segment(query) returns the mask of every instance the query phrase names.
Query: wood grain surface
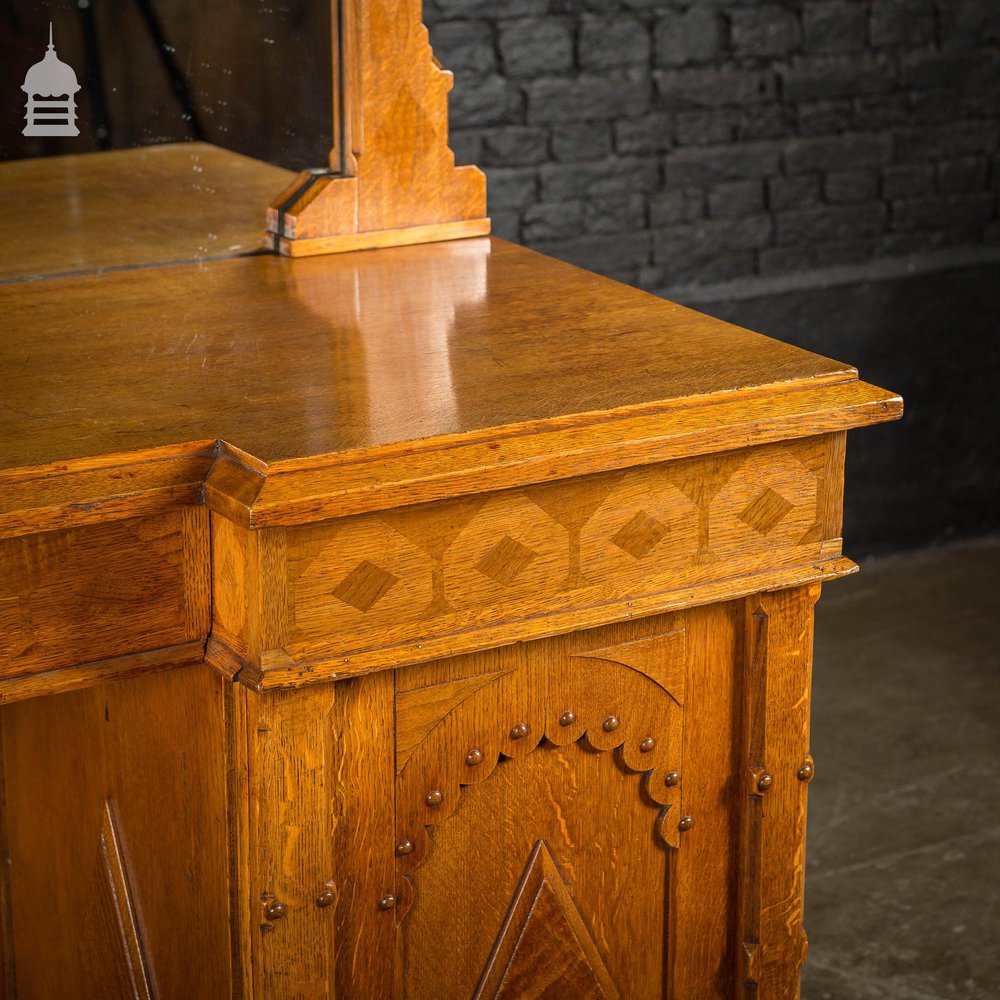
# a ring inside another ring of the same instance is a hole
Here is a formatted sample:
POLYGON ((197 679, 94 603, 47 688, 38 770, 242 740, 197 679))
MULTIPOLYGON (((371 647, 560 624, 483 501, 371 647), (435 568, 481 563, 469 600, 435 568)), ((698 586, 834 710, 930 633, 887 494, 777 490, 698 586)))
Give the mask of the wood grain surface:
POLYGON ((0 165, 0 283, 76 273, 186 261, 219 259, 260 252, 264 227, 262 207, 292 175, 289 171, 204 143, 180 143, 109 152, 12 161, 0 165))
POLYGON ((94 504, 125 509, 173 487, 189 489, 191 467, 158 479, 164 459, 200 461, 209 442, 224 441, 231 475, 210 483, 209 499, 230 516, 259 504, 271 524, 334 517, 339 496, 358 510, 423 500, 741 446, 749 443, 846 429, 899 416, 899 398, 858 382, 856 371, 497 240, 480 239, 294 261, 264 257, 59 280, 58 297, 42 282, 0 286, 0 304, 8 331, 0 348, 0 531, 93 515, 94 504), (145 485, 124 482, 120 470, 152 479, 145 485))
POLYGON ((211 585, 208 542, 208 514, 203 508, 187 507, 159 517, 112 521, 106 524, 0 540, 0 702, 11 692, 24 697, 23 684, 35 682, 38 690, 52 690, 53 674, 62 675, 57 683, 86 682, 130 668, 127 658, 139 656, 138 669, 154 668, 158 662, 183 662, 199 655, 208 634, 211 585), (40 674, 47 674, 43 684, 36 682, 40 674))

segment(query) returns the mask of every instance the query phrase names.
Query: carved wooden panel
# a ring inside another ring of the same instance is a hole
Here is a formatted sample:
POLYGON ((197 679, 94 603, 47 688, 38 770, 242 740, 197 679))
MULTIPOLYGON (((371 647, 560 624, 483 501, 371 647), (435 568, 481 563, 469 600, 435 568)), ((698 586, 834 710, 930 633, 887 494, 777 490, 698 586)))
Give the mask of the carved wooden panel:
MULTIPOLYGON (((745 863, 746 699, 754 690, 744 654, 753 644, 743 601, 733 601, 406 668, 396 671, 396 883, 401 995, 409 1000, 446 996, 502 996, 515 987, 529 996, 543 995, 547 973, 567 975, 580 995, 705 1000, 731 1000, 744 976, 745 863), (664 771, 676 760, 679 798, 660 823, 664 771), (523 928, 523 957, 537 949, 547 960, 530 962, 540 979, 531 979, 518 957, 516 926, 523 928), (655 741, 647 755, 663 755, 645 765, 642 744, 649 734, 655 741), (527 918, 527 895, 537 901, 538 924, 527 918), (609 734, 602 725, 611 712, 618 720, 609 734), (568 727, 558 722, 570 710, 575 716, 568 727), (690 818, 683 833, 677 830, 681 814, 690 818), (680 846, 668 850, 661 832, 680 846)), ((810 592, 800 589, 759 597, 771 615, 771 664, 782 663, 768 690, 776 706, 767 765, 775 771, 770 824, 763 839, 761 933, 771 939, 760 982, 773 984, 799 934, 794 921, 801 911, 800 851, 802 782, 786 773, 792 745, 801 753, 803 706, 801 667, 809 638, 810 592)))
POLYGON ((448 143, 448 95, 454 80, 435 60, 422 19, 421 0, 337 0, 334 4, 335 142, 328 174, 303 173, 270 205, 266 220, 276 249, 292 255, 322 253, 487 234, 485 175, 475 166, 457 167, 448 143))
POLYGON ((563 614, 627 614, 630 601, 653 599, 717 580, 737 578, 776 567, 802 565, 839 552, 842 436, 834 435, 754 448, 348 518, 287 532, 287 619, 282 648, 267 650, 265 669, 336 656, 345 665, 397 644, 418 651, 422 641, 453 635, 458 647, 471 632, 483 635, 514 622, 534 623, 563 614))
POLYGON ((454 817, 433 830, 434 848, 416 876, 417 890, 411 909, 398 927, 403 997, 407 1000, 436 1000, 441 997, 519 998, 553 996, 663 998, 669 974, 668 934, 671 855, 685 853, 667 850, 649 822, 649 810, 641 800, 641 778, 624 770, 612 754, 594 753, 582 742, 559 748, 547 742, 523 759, 503 759, 489 779, 466 790, 454 817))
POLYGON ((127 983, 128 995, 138 1000, 150 1000, 153 996, 150 973, 141 936, 134 894, 131 886, 113 800, 108 800, 105 804, 100 833, 100 857, 103 870, 118 933, 117 949, 113 938, 108 943, 101 960, 113 962, 116 957, 120 960, 123 974, 119 977, 127 983))
POLYGON ((105 524, 0 540, 0 678, 6 679, 201 640, 208 630, 207 513, 193 508, 150 518, 129 519, 105 524))
POLYGON ((415 667, 398 672, 396 695, 396 757, 397 871, 407 875, 414 873, 430 847, 424 830, 450 816, 457 806, 461 787, 487 780, 501 758, 519 758, 535 750, 543 740, 562 747, 583 739, 589 748, 599 751, 615 750, 626 769, 644 775, 643 799, 660 807, 654 826, 666 845, 678 846, 681 809, 682 740, 687 662, 686 633, 679 615, 611 626, 415 667))
POLYGON ((523 1000, 528 997, 543 997, 560 991, 591 1000, 618 1000, 619 995, 590 932, 578 910, 563 875, 544 841, 540 840, 534 848, 473 1000, 523 1000))
POLYGON ((173 997, 214 998, 230 995, 231 955, 223 713, 223 699, 216 674, 202 664, 0 707, 9 845, 9 870, 17 996, 46 998, 173 997))
MULTIPOLYGON (((621 996, 634 995, 621 959, 609 973, 606 935, 594 940, 588 921, 609 919, 603 904, 590 897, 583 912, 573 896, 583 852, 589 856, 595 883, 620 903, 624 886, 611 887, 618 877, 609 861, 617 836, 601 832, 611 816, 642 844, 635 858, 618 857, 623 870, 645 863, 651 900, 636 909, 648 920, 665 924, 668 857, 663 848, 681 844, 684 707, 687 690, 687 635, 682 614, 614 625, 403 669, 396 673, 396 816, 397 918, 404 943, 424 936, 422 913, 439 908, 444 889, 432 861, 444 829, 471 821, 463 800, 475 797, 474 814, 492 802, 497 820, 517 836, 508 846, 469 843, 470 832, 450 834, 471 851, 486 850, 511 883, 493 891, 493 907, 510 908, 502 927, 478 927, 479 892, 466 881, 457 904, 467 908, 476 929, 456 977, 441 995, 469 995, 475 983, 466 979, 475 972, 479 997, 545 996, 559 982, 583 996, 618 997, 617 977, 625 975, 621 996), (588 832, 571 835, 568 824, 579 822, 588 832), (406 923, 415 918, 419 927, 412 937, 406 923)), ((428 996, 423 978, 429 958, 411 952, 414 964, 410 996, 428 996)), ((442 863, 451 868, 462 861, 452 857, 442 863)))

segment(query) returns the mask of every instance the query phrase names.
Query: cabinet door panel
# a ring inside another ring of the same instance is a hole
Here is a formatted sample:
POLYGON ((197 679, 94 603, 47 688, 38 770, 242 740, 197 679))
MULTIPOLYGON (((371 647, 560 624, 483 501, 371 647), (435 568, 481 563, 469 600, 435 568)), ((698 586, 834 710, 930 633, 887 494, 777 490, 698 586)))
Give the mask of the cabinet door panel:
POLYGON ((539 997, 572 994, 596 997, 724 996, 733 984, 732 926, 738 798, 726 794, 736 742, 735 609, 725 605, 608 626, 399 671, 396 682, 398 931, 405 997, 539 997), (689 785, 702 816, 690 818, 689 785), (674 976, 674 954, 683 952, 686 966, 674 976), (693 730, 690 705, 700 710, 693 730))

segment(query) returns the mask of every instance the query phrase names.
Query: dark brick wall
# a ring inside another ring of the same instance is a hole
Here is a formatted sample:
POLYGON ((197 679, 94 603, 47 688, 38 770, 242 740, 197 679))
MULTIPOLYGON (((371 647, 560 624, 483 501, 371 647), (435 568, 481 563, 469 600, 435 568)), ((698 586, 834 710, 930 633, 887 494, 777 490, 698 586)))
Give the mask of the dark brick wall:
POLYGON ((489 175, 490 207, 496 233, 651 290, 760 275, 766 277, 962 246, 1000 243, 997 209, 1000 169, 1000 0, 806 0, 782 2, 718 0, 424 0, 435 53, 457 76, 451 104, 452 144, 459 161, 479 163, 489 175))

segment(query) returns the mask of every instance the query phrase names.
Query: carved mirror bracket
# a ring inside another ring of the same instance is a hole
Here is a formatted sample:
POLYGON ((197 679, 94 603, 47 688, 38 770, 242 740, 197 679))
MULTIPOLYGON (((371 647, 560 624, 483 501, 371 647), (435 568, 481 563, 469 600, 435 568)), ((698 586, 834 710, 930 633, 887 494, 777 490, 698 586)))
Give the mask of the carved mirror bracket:
POLYGON ((334 142, 328 169, 301 172, 267 209, 267 245, 282 255, 303 256, 488 235, 491 221, 486 217, 486 178, 475 166, 456 167, 448 142, 448 96, 454 78, 435 61, 423 21, 421 0, 332 0, 334 142))

